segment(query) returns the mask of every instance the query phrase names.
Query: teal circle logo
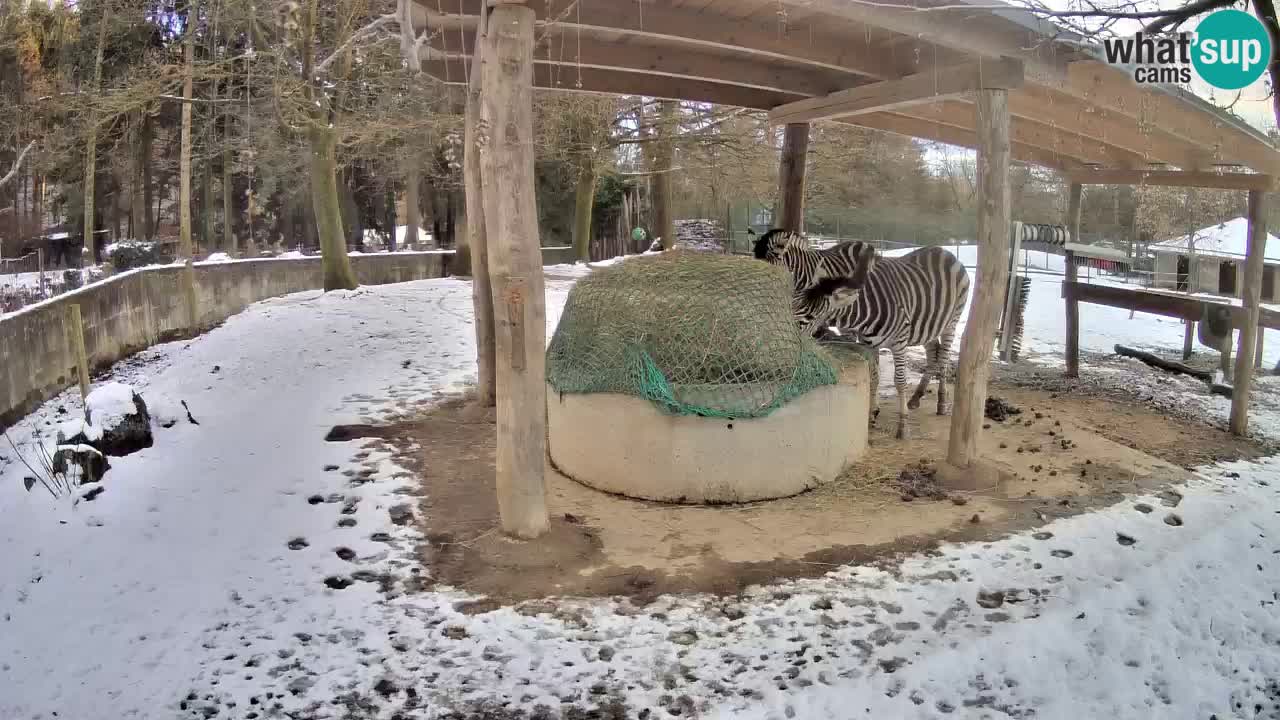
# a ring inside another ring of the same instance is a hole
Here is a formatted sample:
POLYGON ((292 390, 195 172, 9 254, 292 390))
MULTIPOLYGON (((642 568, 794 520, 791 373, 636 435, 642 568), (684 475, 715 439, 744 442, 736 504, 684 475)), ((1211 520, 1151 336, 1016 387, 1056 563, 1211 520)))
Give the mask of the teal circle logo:
POLYGON ((1225 90, 1235 90, 1243 88, 1258 80, 1266 70, 1271 59, 1272 45, 1268 32, 1261 22, 1250 13, 1233 9, 1223 9, 1210 14, 1197 26, 1192 57, 1193 65, 1202 79, 1214 87, 1225 90))

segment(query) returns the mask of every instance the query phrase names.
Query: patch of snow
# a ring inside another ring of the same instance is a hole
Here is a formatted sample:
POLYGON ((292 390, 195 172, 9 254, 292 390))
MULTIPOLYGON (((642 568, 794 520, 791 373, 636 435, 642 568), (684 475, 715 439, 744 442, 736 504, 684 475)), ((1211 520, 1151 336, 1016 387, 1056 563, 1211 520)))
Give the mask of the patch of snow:
POLYGON ((91 390, 86 399, 86 406, 93 424, 103 428, 113 428, 125 418, 138 412, 133 400, 134 387, 118 382, 109 382, 91 390))
MULTIPOLYGON (((1196 231, 1189 235, 1184 235, 1156 243, 1149 246, 1152 253, 1166 253, 1185 254, 1193 239, 1197 255, 1243 259, 1247 252, 1249 231, 1247 218, 1239 217, 1223 223, 1211 225, 1196 231)), ((1270 261, 1280 261, 1280 239, 1268 232, 1264 258, 1270 261)))
POLYGON ((230 262, 234 260, 228 253, 222 252, 216 252, 209 255, 204 261, 207 263, 219 263, 230 262))
POLYGON ((99 440, 103 436, 103 431, 101 426, 95 423, 90 423, 82 419, 74 419, 60 423, 57 427, 57 433, 64 438, 69 439, 81 434, 88 440, 92 442, 99 440))

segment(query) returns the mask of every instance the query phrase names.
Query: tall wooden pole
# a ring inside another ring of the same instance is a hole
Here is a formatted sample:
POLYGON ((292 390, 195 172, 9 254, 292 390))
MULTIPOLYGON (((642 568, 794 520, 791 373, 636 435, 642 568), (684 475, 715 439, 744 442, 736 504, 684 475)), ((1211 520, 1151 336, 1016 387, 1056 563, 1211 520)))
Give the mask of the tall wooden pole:
POLYGON ((480 163, 484 218, 495 320, 497 415, 497 496, 503 531, 518 538, 535 538, 549 528, 543 476, 546 462, 545 320, 544 289, 535 196, 532 82, 535 11, 526 5, 500 2, 493 7, 487 24, 476 139, 480 163))
POLYGON ((790 123, 785 126, 779 171, 779 220, 775 226, 788 231, 800 233, 804 228, 804 196, 807 152, 809 141, 809 123, 790 123))
POLYGON ((484 200, 480 177, 480 153, 476 141, 476 124, 480 122, 480 68, 484 63, 485 39, 486 13, 481 5, 480 22, 476 29, 475 56, 471 60, 471 77, 467 87, 466 126, 463 142, 462 178, 466 204, 467 227, 462 230, 466 232, 467 247, 471 252, 471 304, 475 307, 476 363, 479 372, 476 376, 476 401, 487 406, 495 402, 493 305, 493 290, 489 282, 489 252, 484 230, 484 200))
MULTIPOLYGON (((1068 294, 1066 301, 1066 346, 1065 351, 1066 377, 1074 378, 1079 376, 1079 305, 1073 294, 1068 294)), ((1070 241, 1078 243, 1081 215, 1083 186, 1077 183, 1070 186, 1066 224, 1070 230, 1070 241)), ((1066 274, 1064 282, 1074 284, 1078 278, 1077 265, 1072 251, 1066 251, 1066 274)))
POLYGON ((978 462, 978 441, 981 433, 994 338, 1009 272, 1010 202, 1008 175, 1010 156, 1010 122, 1007 89, 984 89, 977 92, 977 219, 978 267, 973 299, 961 342, 947 460, 939 469, 941 479, 950 487, 972 489, 992 484, 998 479, 993 470, 978 462))
POLYGON ((1251 190, 1248 196, 1248 215, 1249 235, 1242 298, 1246 314, 1246 322, 1240 332, 1239 345, 1237 349, 1230 421, 1230 431, 1236 435, 1246 435, 1248 427, 1248 406, 1253 376, 1255 344, 1259 332, 1260 302, 1262 279, 1267 238, 1265 201, 1267 196, 1261 191, 1251 190))
POLYGON ((477 402, 490 407, 495 404, 495 339, 493 298, 490 280, 479 150, 477 144, 477 128, 480 112, 482 67, 488 43, 486 35, 487 17, 482 5, 470 73, 465 112, 464 149, 464 183, 466 226, 464 230, 470 254, 478 372, 477 385, 477 402))
POLYGON ((674 247, 677 239, 675 230, 672 188, 672 173, 674 154, 674 138, 678 131, 677 119, 679 102, 664 100, 659 102, 655 131, 658 137, 653 149, 653 173, 650 177, 652 185, 651 201, 653 212, 653 226, 651 230, 651 237, 660 238, 664 249, 668 250, 674 247))

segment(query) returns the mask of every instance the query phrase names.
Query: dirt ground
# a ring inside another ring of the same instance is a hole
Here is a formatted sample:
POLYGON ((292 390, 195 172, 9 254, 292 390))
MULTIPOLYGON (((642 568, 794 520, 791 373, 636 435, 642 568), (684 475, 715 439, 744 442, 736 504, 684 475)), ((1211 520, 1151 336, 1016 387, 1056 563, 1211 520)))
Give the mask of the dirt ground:
POLYGON ((396 451, 400 462, 417 473, 422 486, 419 521, 427 538, 420 551, 433 585, 458 587, 487 598, 463 609, 481 612, 509 603, 554 596, 628 595, 638 604, 665 593, 698 591, 733 595, 748 586, 786 578, 817 576, 846 563, 891 563, 904 554, 926 550, 940 542, 989 539, 1120 500, 1124 493, 1157 488, 1189 478, 1188 468, 1211 461, 1261 456, 1268 448, 1192 421, 1164 415, 1130 403, 992 383, 991 394, 1022 411, 1001 421, 989 420, 981 451, 1010 475, 1000 486, 973 493, 947 493, 932 483, 931 469, 945 451, 950 418, 933 415, 928 398, 912 416, 912 439, 900 442, 890 436, 895 403, 884 398, 866 457, 834 482, 788 499, 729 506, 679 506, 633 500, 592 490, 547 468, 552 527, 544 537, 532 542, 514 542, 501 535, 493 490, 495 429, 493 414, 456 397, 391 426, 334 429, 339 435, 385 438, 396 451))

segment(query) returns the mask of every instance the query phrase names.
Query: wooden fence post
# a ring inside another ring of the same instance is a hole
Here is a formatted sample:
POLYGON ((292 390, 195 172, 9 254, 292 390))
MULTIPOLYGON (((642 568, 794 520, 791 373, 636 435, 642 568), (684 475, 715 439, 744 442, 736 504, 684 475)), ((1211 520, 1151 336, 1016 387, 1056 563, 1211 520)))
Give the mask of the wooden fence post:
POLYGON ((89 393, 90 382, 81 311, 79 304, 70 304, 67 308, 67 330, 72 351, 76 361, 78 378, 82 401, 86 401, 89 393))
POLYGON ((480 118, 481 86, 482 71, 487 50, 487 10, 483 4, 477 28, 466 98, 464 136, 464 162, 463 166, 465 235, 469 252, 477 359, 477 403, 487 407, 495 405, 495 333, 493 299, 489 255, 484 212, 478 125, 480 118))
POLYGON ((40 290, 41 298, 45 300, 48 296, 45 283, 45 277, 44 254, 43 248, 37 248, 38 279, 40 290))
POLYGON ((476 143, 478 149, 495 322, 497 421, 496 490, 503 532, 519 538, 535 538, 549 529, 544 482, 546 459, 545 296, 535 196, 532 82, 535 11, 526 5, 501 2, 491 8, 487 22, 476 143))
POLYGON ((961 343, 954 390, 954 404, 946 462, 939 464, 939 477, 946 486, 959 489, 976 489, 998 482, 998 472, 978 460, 978 441, 981 434, 992 350, 1006 282, 1009 276, 1010 202, 1008 171, 1010 156, 1010 120, 1007 89, 982 89, 977 92, 977 208, 978 269, 973 298, 961 343))
POLYGON ((1233 383, 1232 403, 1229 426, 1232 433, 1241 436, 1247 434, 1248 424, 1248 406, 1253 374, 1255 345, 1256 339, 1261 330, 1258 326, 1260 315, 1260 298, 1267 238, 1265 201, 1267 197, 1263 191, 1251 190, 1248 195, 1248 215, 1249 237, 1242 297, 1246 318, 1240 333, 1233 383))
MULTIPOLYGON (((1074 294, 1068 293, 1066 297, 1066 345, 1065 349, 1066 377, 1075 378, 1079 376, 1079 304, 1074 294)), ((1078 243, 1081 217, 1083 185, 1074 182, 1069 188, 1069 199, 1066 223, 1070 229, 1069 241, 1078 243)), ((1065 282, 1075 284, 1078 279, 1077 266, 1073 251, 1066 251, 1066 273, 1065 282)))

